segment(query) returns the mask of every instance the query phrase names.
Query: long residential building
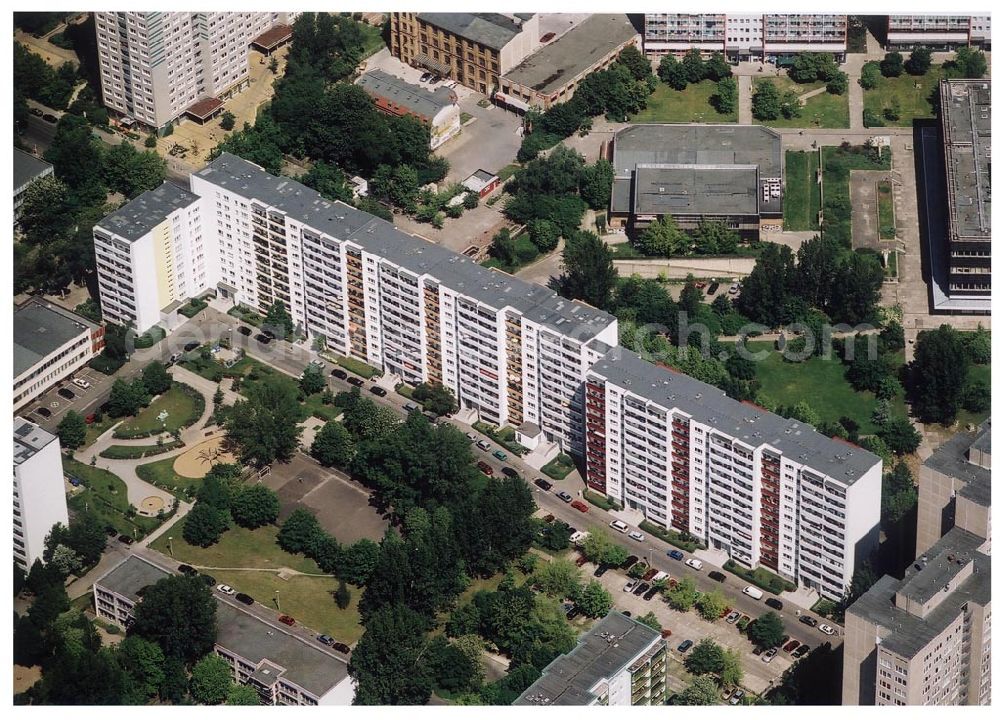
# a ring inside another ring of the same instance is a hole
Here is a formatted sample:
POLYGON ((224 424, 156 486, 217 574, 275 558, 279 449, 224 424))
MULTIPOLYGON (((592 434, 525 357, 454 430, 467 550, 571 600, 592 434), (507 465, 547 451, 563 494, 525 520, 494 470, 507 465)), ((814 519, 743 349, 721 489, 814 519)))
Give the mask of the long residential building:
MULTIPOLYGON (((227 662, 235 682, 255 688, 262 705, 306 706, 327 705, 350 705, 354 697, 354 686, 345 661, 274 621, 265 620, 260 613, 241 608, 225 599, 216 597, 217 606, 216 615, 218 631, 214 647, 214 653, 227 662)), ((134 608, 140 603, 146 589, 175 573, 164 565, 133 553, 93 583, 94 606, 97 617, 126 630, 134 620, 134 608)))
POLYGON ((223 101, 249 85, 248 53, 251 42, 274 25, 291 23, 298 13, 242 12, 117 12, 95 12, 98 57, 104 104, 127 121, 134 120, 157 130, 191 110, 198 120, 206 119, 204 113, 218 113, 223 101))
POLYGON ((613 610, 578 639, 576 648, 558 657, 543 670, 541 676, 512 704, 522 706, 609 706, 662 705, 667 693, 668 644, 656 630, 613 610))
POLYGON ((24 418, 15 417, 13 423, 13 546, 14 562, 27 572, 35 560, 43 557, 45 538, 57 522, 68 526, 68 512, 59 441, 57 437, 24 418))
POLYGON ((288 308, 296 325, 309 337, 321 336, 331 351, 357 358, 411 382, 438 381, 452 390, 461 404, 487 423, 525 428, 520 440, 532 448, 543 438, 573 452, 583 453, 583 381, 588 368, 618 340, 616 318, 579 302, 563 299, 550 290, 483 267, 464 256, 398 230, 389 223, 342 203, 327 201, 315 191, 287 178, 273 176, 251 163, 226 153, 191 177, 191 193, 167 184, 136 199, 100 222, 94 229, 102 307, 121 313, 118 322, 132 320, 138 333, 176 316, 177 302, 211 289, 222 298, 263 312, 279 299, 288 308))
POLYGON ((38 180, 53 174, 54 166, 32 154, 15 147, 13 151, 13 198, 14 220, 15 224, 20 220, 21 210, 28 188, 38 180))
POLYGON ((989 15, 975 16, 952 14, 938 14, 936 15, 889 15, 887 22, 887 46, 893 49, 905 49, 920 45, 939 50, 950 50, 965 46, 977 46, 990 50, 991 26, 991 19, 989 15))
POLYGON ((820 434, 808 424, 782 418, 751 404, 735 401, 716 388, 645 360, 629 350, 616 347, 590 369, 587 378, 587 485, 662 527, 688 533, 712 549, 720 549, 745 568, 764 567, 793 582, 814 589, 827 598, 840 598, 846 593, 856 567, 869 558, 877 546, 883 461, 864 449, 820 434))

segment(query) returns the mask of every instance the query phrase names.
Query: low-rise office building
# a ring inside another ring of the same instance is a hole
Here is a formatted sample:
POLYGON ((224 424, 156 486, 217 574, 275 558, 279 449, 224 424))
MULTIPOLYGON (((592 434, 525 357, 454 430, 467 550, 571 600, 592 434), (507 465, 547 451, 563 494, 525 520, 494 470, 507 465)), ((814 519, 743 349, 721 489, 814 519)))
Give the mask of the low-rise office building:
POLYGON ((57 437, 24 418, 14 417, 13 428, 13 541, 14 562, 27 572, 36 559, 43 558, 45 538, 56 523, 69 524, 59 441, 57 437))
POLYGON ((541 677, 525 690, 513 704, 523 706, 599 706, 662 705, 666 694, 668 646, 658 631, 613 610, 578 639, 577 646, 570 652, 556 658, 542 672, 541 677))
POLYGON ((614 62, 627 46, 641 47, 641 36, 625 14, 595 14, 529 56, 500 78, 500 92, 493 97, 496 101, 522 111, 532 108, 547 110, 553 105, 570 99, 580 81, 592 73, 605 69, 614 62))
POLYGON ((990 50, 991 26, 991 19, 989 15, 975 16, 952 14, 938 14, 934 15, 889 15, 887 19, 887 46, 891 49, 910 49, 919 45, 942 51, 957 49, 964 46, 977 46, 986 50, 990 50))
POLYGON ((688 533, 712 549, 724 550, 736 563, 750 569, 761 566, 797 584, 814 589, 825 597, 838 599, 846 593, 855 569, 875 551, 879 534, 882 460, 862 448, 823 435, 807 424, 777 416, 751 404, 731 399, 717 388, 646 360, 626 349, 616 347, 589 369, 586 392, 586 477, 589 487, 662 527, 688 533))
POLYGON ((609 149, 615 175, 608 226, 635 234, 666 214, 672 215, 681 229, 694 230, 702 221, 721 221, 747 238, 758 238, 762 220, 781 222, 783 189, 781 137, 772 130, 763 126, 640 124, 616 132, 609 149))
POLYGON ((396 116, 410 115, 427 125, 430 131, 430 148, 434 150, 461 132, 460 111, 455 92, 447 88, 439 86, 433 91, 410 83, 379 70, 372 70, 361 75, 356 81, 373 99, 377 108, 384 113, 396 116))
POLYGON ((956 526, 918 556, 901 580, 885 575, 847 610, 845 620, 844 662, 842 704, 848 705, 912 706, 917 705, 989 705, 991 701, 991 560, 986 539, 956 526))
POLYGON ((14 310, 13 321, 13 409, 18 410, 58 383, 71 375, 102 350, 104 345, 104 328, 68 310, 38 298, 32 298, 14 310))
MULTIPOLYGON (((272 623, 225 600, 217 598, 217 636, 214 650, 230 667, 235 681, 256 689, 262 705, 310 706, 323 705, 351 705, 354 697, 354 685, 344 660, 289 631, 276 622, 272 623)), ((93 583, 94 608, 98 617, 126 630, 134 621, 134 608, 141 600, 146 588, 174 574, 172 570, 149 559, 133 554, 93 583)))
POLYGON ((52 175, 54 170, 53 165, 33 155, 15 147, 13 151, 13 197, 14 219, 15 226, 21 217, 21 210, 27 190, 33 183, 42 178, 52 175))

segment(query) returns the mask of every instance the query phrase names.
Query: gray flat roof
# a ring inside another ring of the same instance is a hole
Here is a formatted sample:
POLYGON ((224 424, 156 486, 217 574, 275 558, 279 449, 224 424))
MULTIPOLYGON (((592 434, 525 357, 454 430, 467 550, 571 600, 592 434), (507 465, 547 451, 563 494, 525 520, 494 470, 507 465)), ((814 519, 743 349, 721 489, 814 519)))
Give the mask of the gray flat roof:
POLYGON ((953 528, 925 553, 928 563, 921 562, 921 571, 911 564, 902 581, 888 575, 884 576, 848 609, 849 613, 881 627, 882 649, 905 658, 913 658, 962 612, 965 604, 970 602, 981 605, 990 602, 991 561, 989 556, 977 550, 985 540, 960 528, 953 528), (949 555, 956 559, 960 557, 974 564, 974 572, 962 582, 948 591, 948 595, 929 613, 923 618, 911 614, 896 606, 895 599, 897 591, 922 602, 935 594, 954 577, 961 566, 947 560, 949 555))
POLYGON ((405 81, 380 70, 372 70, 361 75, 355 82, 371 94, 388 100, 422 117, 432 118, 443 108, 455 103, 457 99, 452 91, 443 87, 439 87, 432 91, 405 81))
POLYGON ((15 467, 29 459, 55 439, 56 437, 33 422, 19 416, 14 418, 13 425, 13 458, 15 467))
POLYGON ((637 36, 638 32, 625 14, 595 14, 569 30, 559 38, 539 49, 506 74, 505 79, 544 94, 550 94, 576 80, 591 67, 637 36))
POLYGON ((712 214, 729 215, 754 215, 759 212, 757 170, 756 166, 721 166, 654 164, 640 164, 635 167, 634 190, 631 194, 632 213, 644 215, 649 214, 694 215, 712 214))
POLYGON ((958 433, 936 449, 924 462, 927 467, 964 483, 962 491, 965 497, 989 504, 991 472, 990 468, 984 468, 969 461, 968 452, 977 440, 984 437, 989 439, 990 425, 988 421, 977 436, 967 433, 958 433))
POLYGON ((160 187, 143 193, 122 207, 103 218, 97 225, 130 241, 138 240, 167 218, 172 212, 198 201, 198 196, 166 180, 160 187))
POLYGON ((53 165, 33 155, 15 147, 13 151, 13 187, 15 191, 29 184, 34 180, 42 175, 52 171, 53 165))
POLYGON ((65 309, 36 298, 32 298, 14 310, 13 321, 13 377, 17 378, 47 356, 74 338, 98 327, 89 321, 65 309))
POLYGON ((496 13, 425 13, 417 14, 418 19, 448 32, 496 50, 501 50, 520 32, 523 20, 529 19, 533 14, 521 14, 512 16, 496 13))
POLYGON ((610 679, 633 661, 652 643, 660 639, 660 633, 614 610, 579 638, 574 650, 556 658, 543 671, 541 677, 522 693, 513 705, 589 705, 595 698, 592 688, 603 679, 610 679))
POLYGON ((948 196, 949 230, 951 239, 979 239, 988 241, 991 236, 991 85, 989 80, 942 80, 940 84, 941 105, 941 118, 948 196))
POLYGON ((94 583, 125 597, 137 603, 140 599, 138 592, 144 588, 172 575, 170 571, 144 558, 133 554, 126 559, 104 576, 94 583))
POLYGON ((720 389, 663 366, 653 364, 626 348, 616 347, 596 363, 590 371, 621 387, 666 409, 675 408, 752 447, 770 445, 792 461, 800 463, 849 486, 882 460, 863 448, 821 434, 809 424, 784 418, 753 405, 735 400, 725 395, 720 389))
POLYGON ((256 664, 267 661, 274 669, 283 668, 285 672, 279 676, 290 681, 318 697, 322 696, 348 676, 347 665, 345 661, 310 644, 288 632, 279 625, 266 622, 220 598, 217 609, 218 631, 216 644, 256 664))
POLYGON ((290 179, 271 175, 259 167, 232 154, 224 153, 209 165, 194 174, 231 191, 273 207, 321 232, 343 241, 349 241, 417 275, 427 274, 443 285, 496 309, 511 306, 529 319, 582 342, 588 341, 616 320, 612 315, 582 303, 564 299, 549 289, 482 266, 465 256, 399 230, 388 222, 341 202, 328 202, 316 191, 290 179))

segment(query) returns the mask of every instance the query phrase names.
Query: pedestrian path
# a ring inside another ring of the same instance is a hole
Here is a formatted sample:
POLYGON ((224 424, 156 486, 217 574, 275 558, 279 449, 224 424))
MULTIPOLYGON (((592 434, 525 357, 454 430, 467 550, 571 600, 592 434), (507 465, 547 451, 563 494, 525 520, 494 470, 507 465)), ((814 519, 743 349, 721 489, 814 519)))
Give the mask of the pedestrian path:
POLYGON ((738 123, 742 125, 747 125, 752 123, 752 77, 747 75, 740 75, 737 77, 739 88, 738 123))

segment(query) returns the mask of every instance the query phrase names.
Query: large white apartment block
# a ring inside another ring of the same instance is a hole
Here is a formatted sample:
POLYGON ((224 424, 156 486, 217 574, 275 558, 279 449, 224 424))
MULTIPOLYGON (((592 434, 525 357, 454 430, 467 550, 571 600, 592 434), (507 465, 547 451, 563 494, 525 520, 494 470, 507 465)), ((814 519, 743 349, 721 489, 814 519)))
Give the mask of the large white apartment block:
POLYGON ((840 598, 847 590, 856 566, 868 558, 878 541, 882 462, 878 457, 854 445, 826 437, 807 424, 782 418, 751 404, 735 401, 714 387, 645 360, 630 351, 616 347, 589 369, 587 384, 587 484, 665 528, 689 533, 711 548, 724 550, 733 560, 750 569, 761 565, 794 582, 814 589, 826 597, 840 598))
POLYGON ((14 562, 26 571, 43 555, 45 538, 56 523, 69 523, 59 441, 57 437, 24 418, 15 417, 13 424, 13 540, 14 562))
POLYGON ((991 44, 991 15, 974 16, 951 14, 940 14, 936 15, 889 15, 887 26, 887 45, 894 49, 903 49, 921 45, 938 50, 947 50, 969 45, 979 46, 988 50, 991 44))
POLYGON ((251 41, 277 23, 290 24, 298 13, 240 12, 95 12, 95 19, 103 98, 106 106, 125 117, 132 118, 152 128, 160 128, 177 119, 196 102, 208 98, 225 99, 249 85, 248 54, 251 41))
POLYGON ((731 62, 773 60, 802 52, 829 52, 842 59, 846 52, 847 16, 824 14, 764 14, 740 13, 694 14, 646 13, 645 18, 644 52, 654 59, 667 54, 681 55, 692 49, 698 49, 705 53, 722 52, 731 62))
POLYGON ((104 328, 65 309, 37 298, 32 298, 14 310, 13 323, 13 410, 18 410, 84 365, 103 348, 104 328))
POLYGON ((137 333, 144 333, 156 324, 170 330, 177 322, 177 311, 187 299, 198 295, 213 287, 218 275, 218 252, 203 239, 200 198, 168 181, 158 188, 144 193, 101 220, 93 229, 98 282, 103 318, 114 324, 133 327, 137 333))

